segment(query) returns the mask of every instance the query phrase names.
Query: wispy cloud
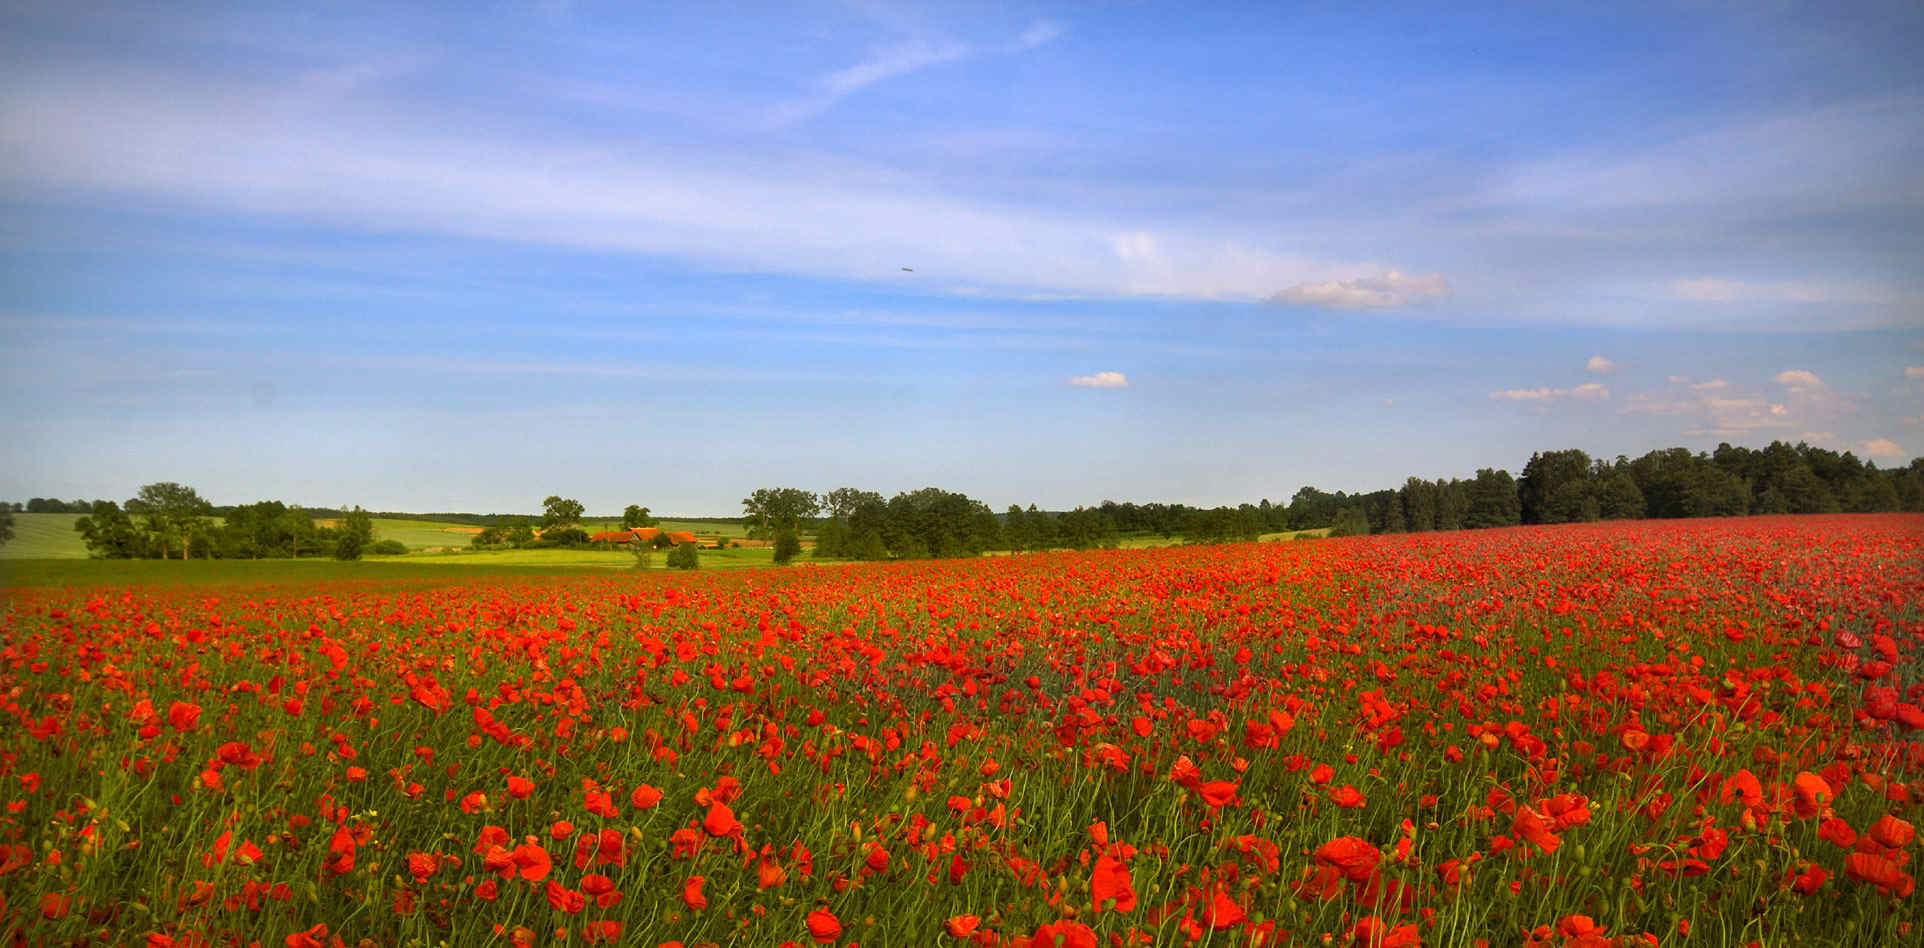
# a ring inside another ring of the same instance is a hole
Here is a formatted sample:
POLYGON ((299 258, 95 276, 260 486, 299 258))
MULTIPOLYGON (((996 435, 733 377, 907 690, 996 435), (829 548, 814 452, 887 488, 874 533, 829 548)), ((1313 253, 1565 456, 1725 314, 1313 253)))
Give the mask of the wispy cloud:
POLYGON ((1289 287, 1272 298, 1272 302, 1339 309, 1370 309, 1403 307, 1427 300, 1445 297, 1451 291, 1448 283, 1441 274, 1411 275, 1391 270, 1381 276, 1301 284, 1289 287))
POLYGON ((1907 366, 1904 370, 1904 374, 1907 379, 1924 379, 1924 366, 1907 366))
POLYGON ((155 198, 219 210, 272 214, 370 231, 410 231, 581 249, 661 255, 712 270, 795 274, 832 279, 899 282, 901 261, 993 296, 1139 296, 1255 300, 1271 295, 1277 285, 1349 281, 1328 303, 1379 306, 1438 294, 1441 277, 1369 276, 1369 266, 1275 249, 1190 225, 1121 229, 1108 221, 951 193, 883 167, 763 152, 699 154, 527 136, 449 131, 428 112, 371 103, 280 111, 288 87, 268 81, 208 80, 169 71, 129 70, 101 66, 0 88, 0 194, 82 193, 155 198), (1144 235, 1123 248, 1113 240, 1117 233, 1144 235))
POLYGON ((1533 389, 1514 389, 1492 392, 1488 395, 1492 400, 1532 403, 1543 403, 1566 400, 1593 402, 1607 400, 1611 395, 1606 386, 1598 383, 1587 383, 1570 388, 1559 388, 1541 387, 1533 389))
POLYGON ((1033 23, 1018 36, 1014 47, 1019 50, 1029 50, 1048 44, 1063 35, 1065 29, 1061 24, 1046 20, 1038 20, 1033 23))
POLYGON ((988 53, 1002 52, 1021 53, 1043 46, 1062 35, 1064 27, 1051 21, 1035 21, 1006 46, 985 49, 958 41, 916 36, 874 49, 863 61, 820 77, 809 95, 783 104, 775 109, 768 123, 773 127, 786 127, 806 120, 826 111, 848 96, 875 84, 937 66, 959 62, 988 53))
POLYGON ((1116 389, 1129 387, 1129 382, 1124 373, 1113 371, 1102 371, 1089 375, 1072 377, 1068 382, 1070 386, 1085 388, 1116 389))
POLYGON ((1617 363, 1601 355, 1594 355, 1587 360, 1585 367, 1588 372, 1596 374, 1606 374, 1614 372, 1618 367, 1617 363))
POLYGON ((1792 281, 1766 283, 1704 277, 1672 281, 1671 289, 1676 298, 1694 302, 1727 303, 1752 302, 1889 304, 1898 301, 1900 295, 1887 288, 1869 285, 1792 281))

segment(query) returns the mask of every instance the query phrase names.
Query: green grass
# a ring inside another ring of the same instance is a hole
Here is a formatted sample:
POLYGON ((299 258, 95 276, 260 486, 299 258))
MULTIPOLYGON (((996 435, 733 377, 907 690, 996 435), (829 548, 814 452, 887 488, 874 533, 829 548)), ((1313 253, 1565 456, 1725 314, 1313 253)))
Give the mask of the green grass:
POLYGON ((504 563, 464 565, 431 562, 402 569, 390 565, 396 558, 344 562, 328 559, 198 560, 87 560, 15 559, 0 561, 0 589, 121 587, 134 586, 172 587, 187 586, 233 587, 306 585, 320 582, 349 581, 461 584, 485 578, 517 578, 547 576, 575 576, 602 571, 559 563, 504 563))
MULTIPOLYGON (((469 551, 441 554, 411 554, 406 556, 373 558, 372 562, 410 567, 434 565, 467 566, 531 566, 618 569, 633 568, 633 555, 625 550, 580 550, 534 549, 469 551)), ((702 569, 727 569, 773 565, 773 549, 748 549, 735 548, 727 550, 700 550, 699 560, 702 569)), ((658 550, 653 553, 653 570, 664 570, 668 551, 658 550)))
MULTIPOLYGON (((734 538, 746 538, 747 532, 745 527, 740 521, 719 523, 666 519, 659 519, 656 526, 665 531, 685 531, 704 538, 719 536, 734 538)), ((581 527, 590 533, 624 529, 619 518, 583 520, 581 527)))
POLYGON ((466 547, 479 528, 457 524, 426 521, 374 518, 375 540, 397 540, 413 550, 444 547, 466 547))
POLYGON ((1303 530, 1266 533, 1259 536, 1259 542, 1271 542, 1288 541, 1308 537, 1322 538, 1329 534, 1330 527, 1303 530))
POLYGON ((15 513, 15 537, 0 548, 0 560, 29 559, 86 559, 87 551, 79 534, 72 527, 80 515, 64 513, 15 513))

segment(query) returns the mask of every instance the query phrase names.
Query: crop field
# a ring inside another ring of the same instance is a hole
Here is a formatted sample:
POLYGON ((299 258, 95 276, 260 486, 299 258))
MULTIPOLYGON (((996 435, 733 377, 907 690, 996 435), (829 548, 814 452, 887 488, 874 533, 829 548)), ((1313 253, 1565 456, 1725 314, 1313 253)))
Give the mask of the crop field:
POLYGON ((63 513, 15 513, 15 538, 4 544, 0 544, 0 559, 85 559, 88 553, 80 535, 75 531, 73 525, 80 515, 63 513))
POLYGON ((1649 522, 711 573, 595 571, 543 576, 388 567, 260 582, 7 589, 0 622, 0 933, 10 945, 454 945, 1269 946, 1917 945, 1916 864, 1924 717, 1924 516, 1860 515, 1649 522))

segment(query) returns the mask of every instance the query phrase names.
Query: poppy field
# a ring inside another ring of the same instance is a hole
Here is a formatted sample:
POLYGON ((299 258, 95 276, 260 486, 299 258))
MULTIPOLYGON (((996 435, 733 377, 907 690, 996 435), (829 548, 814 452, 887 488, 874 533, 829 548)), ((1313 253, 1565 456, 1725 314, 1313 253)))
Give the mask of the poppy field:
POLYGON ((1060 946, 1916 944, 1924 724, 1924 517, 1876 515, 1623 523, 704 574, 12 591, 0 626, 0 944, 93 946, 622 945, 1060 946))

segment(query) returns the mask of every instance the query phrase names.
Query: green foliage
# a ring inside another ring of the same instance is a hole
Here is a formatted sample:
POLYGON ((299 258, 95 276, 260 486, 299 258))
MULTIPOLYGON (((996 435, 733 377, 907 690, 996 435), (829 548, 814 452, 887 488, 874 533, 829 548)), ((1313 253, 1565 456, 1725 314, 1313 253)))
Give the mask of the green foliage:
POLYGON ((755 490, 748 498, 743 498, 744 519, 749 529, 750 536, 766 538, 783 528, 799 531, 803 520, 814 516, 821 508, 821 499, 812 493, 795 488, 764 488, 755 490))
POLYGON ((408 551, 407 546, 399 541, 390 539, 373 542, 366 550, 367 554, 387 556, 405 555, 408 551))
POLYGON ((1347 507, 1338 512, 1329 527, 1328 537, 1336 537, 1366 535, 1370 532, 1370 526, 1366 515, 1360 507, 1347 507))
POLYGON ((178 547, 184 560, 187 556, 194 539, 206 526, 205 518, 211 515, 213 507, 192 488, 175 482, 157 482, 145 485, 126 504, 126 512, 143 517, 148 531, 156 540, 161 556, 165 558, 169 548, 178 547))
POLYGON ((699 568, 699 556, 696 543, 686 542, 676 547, 666 558, 666 566, 672 569, 687 570, 693 570, 699 568))
POLYGON ((843 520, 831 519, 824 522, 816 531, 816 540, 812 555, 817 558, 835 558, 846 557, 850 544, 850 533, 848 525, 843 520))
POLYGON ((147 556, 152 547, 148 537, 118 505, 111 501, 95 501, 89 514, 75 521, 74 528, 81 535, 91 557, 108 559, 137 558, 147 556))
POLYGON ((15 534, 15 522, 13 513, 10 508, 0 512, 0 545, 4 545, 12 540, 15 534))
POLYGON ((791 528, 783 527, 776 532, 773 548, 774 563, 785 565, 791 562, 801 552, 801 545, 799 537, 795 530, 791 528))
POLYGON ((651 516, 650 509, 639 505, 631 504, 624 509, 621 523, 624 529, 631 529, 637 527, 655 526, 657 522, 655 518, 651 516))
POLYGON ((1568 484, 1588 482, 1592 461, 1584 451, 1572 449, 1532 454, 1517 482, 1523 523, 1555 523, 1584 518, 1576 515, 1582 511, 1582 495, 1570 491, 1558 492, 1568 484))
POLYGON ((1517 484, 1506 470, 1484 468, 1477 471, 1467 490, 1468 503, 1464 517, 1464 527, 1472 529, 1511 526, 1521 523, 1521 507, 1517 484))
POLYGON ((633 558, 633 569, 653 569, 654 548, 650 544, 638 543, 629 543, 628 548, 633 558))
POLYGON ((1608 520, 1639 519, 1645 517, 1646 509, 1643 494, 1633 478, 1626 472, 1618 472, 1602 479, 1596 483, 1596 499, 1600 518, 1608 520))
POLYGON ((543 501, 544 512, 539 524, 544 530, 568 526, 579 523, 584 513, 584 506, 578 500, 563 498, 557 495, 551 495, 543 501))
POLYGON ((373 527, 371 515, 357 505, 343 516, 335 533, 334 557, 340 560, 358 560, 373 541, 373 527))
POLYGON ((582 528, 575 526, 563 526, 547 529, 536 539, 524 546, 531 548, 558 548, 579 549, 591 546, 590 535, 582 528))

